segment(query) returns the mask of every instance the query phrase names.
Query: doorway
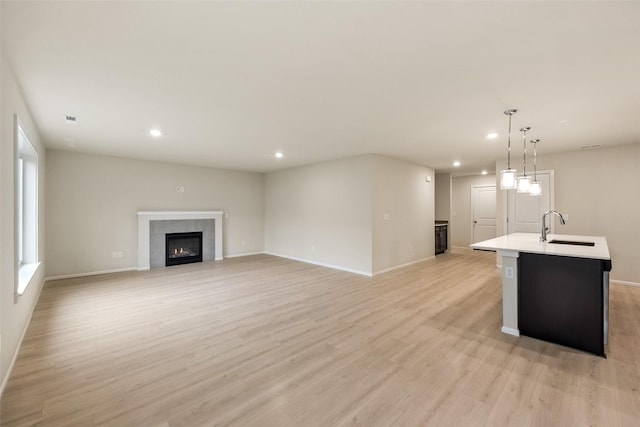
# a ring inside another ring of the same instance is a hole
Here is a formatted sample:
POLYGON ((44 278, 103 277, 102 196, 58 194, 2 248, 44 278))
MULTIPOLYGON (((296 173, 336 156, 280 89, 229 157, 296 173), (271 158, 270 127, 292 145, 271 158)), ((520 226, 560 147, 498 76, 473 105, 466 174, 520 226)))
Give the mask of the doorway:
POLYGON ((471 202, 472 222, 471 226, 472 232, 472 243, 474 243, 490 239, 495 238, 497 233, 496 228, 496 185, 479 185, 471 187, 471 202))

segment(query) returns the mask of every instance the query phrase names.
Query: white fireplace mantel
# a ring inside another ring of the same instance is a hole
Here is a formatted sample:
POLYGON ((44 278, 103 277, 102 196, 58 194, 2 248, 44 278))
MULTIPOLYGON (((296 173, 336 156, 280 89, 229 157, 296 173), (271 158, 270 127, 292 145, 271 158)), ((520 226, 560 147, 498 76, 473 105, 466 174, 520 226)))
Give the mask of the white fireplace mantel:
POLYGON ((146 270, 150 269, 150 221, 155 220, 189 220, 214 219, 215 247, 215 260, 223 260, 222 240, 222 227, 223 211, 137 211, 138 221, 138 270, 146 270))

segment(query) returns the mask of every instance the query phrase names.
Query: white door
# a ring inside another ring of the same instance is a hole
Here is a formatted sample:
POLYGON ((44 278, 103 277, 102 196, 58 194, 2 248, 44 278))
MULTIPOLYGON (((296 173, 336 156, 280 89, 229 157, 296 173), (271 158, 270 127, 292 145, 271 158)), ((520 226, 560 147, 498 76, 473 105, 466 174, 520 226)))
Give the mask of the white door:
POLYGON ((471 191, 472 217, 472 242, 474 243, 494 238, 496 237, 496 186, 472 186, 471 191))
MULTIPOLYGON (((553 171, 542 171, 537 173, 537 179, 541 182, 542 194, 538 196, 532 196, 527 193, 519 193, 515 190, 508 190, 507 201, 508 210, 505 216, 507 222, 505 226, 506 233, 522 232, 541 233, 541 218, 543 213, 554 208, 554 178, 553 171)), ((551 232, 554 232, 555 219, 549 223, 551 232)))

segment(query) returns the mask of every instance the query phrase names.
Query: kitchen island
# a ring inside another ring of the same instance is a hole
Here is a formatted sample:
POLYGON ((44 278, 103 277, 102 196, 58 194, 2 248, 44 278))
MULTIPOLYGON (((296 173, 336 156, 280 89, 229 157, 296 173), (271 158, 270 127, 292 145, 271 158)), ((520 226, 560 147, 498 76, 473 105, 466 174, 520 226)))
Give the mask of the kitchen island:
POLYGON ((522 334, 586 351, 603 357, 608 334, 608 290, 611 261, 606 239, 599 236, 582 236, 549 234, 545 242, 540 242, 540 233, 514 233, 470 245, 473 249, 495 251, 502 257, 503 319, 502 332, 518 336, 522 334))

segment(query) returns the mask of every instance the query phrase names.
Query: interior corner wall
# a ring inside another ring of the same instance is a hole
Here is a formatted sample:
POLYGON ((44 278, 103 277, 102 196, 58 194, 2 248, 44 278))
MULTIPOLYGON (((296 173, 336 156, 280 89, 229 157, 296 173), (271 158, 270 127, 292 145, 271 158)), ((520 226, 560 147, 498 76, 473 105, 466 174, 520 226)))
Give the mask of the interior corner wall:
POLYGON ((452 179, 452 206, 450 226, 451 240, 452 246, 463 247, 468 247, 472 242, 472 226, 471 197, 471 190, 473 186, 488 185, 495 185, 497 178, 493 175, 475 175, 471 176, 454 176, 452 179))
POLYGON ((271 254, 368 275, 372 274, 372 226, 371 222, 372 188, 372 162, 370 154, 268 173, 266 177, 265 190, 265 251, 271 254))
POLYGON ((372 159, 373 163, 373 273, 377 273, 434 256, 435 248, 434 218, 435 191, 434 170, 424 166, 384 156, 374 155, 372 159), (427 176, 431 176, 431 182, 427 182, 427 176))
POLYGON ((225 212, 223 250, 223 257, 264 251, 264 174, 234 171, 54 150, 48 150, 47 177, 47 277, 54 277, 137 268, 137 211, 175 211, 220 210, 225 212), (122 252, 122 258, 113 258, 113 252, 122 252), (184 187, 184 192, 176 192, 176 186, 184 187))
POLYGON ((450 221, 451 215, 451 174, 435 174, 435 220, 446 221, 450 221))
MULTIPOLYGON (((638 257, 640 250, 640 192, 637 188, 640 178, 640 143, 630 145, 612 146, 597 149, 576 151, 537 156, 538 170, 554 170, 555 180, 555 210, 569 214, 567 224, 556 229, 559 234, 588 235, 597 235, 606 237, 612 261, 611 279, 640 284, 640 264, 638 257)), ((498 198, 500 203, 498 210, 498 224, 500 229, 504 219, 502 203, 507 199, 501 193, 498 198)), ((499 161, 496 165, 497 170, 503 168, 506 163, 499 161)))
POLYGON ((44 282, 45 258, 45 190, 44 185, 46 156, 36 125, 32 118, 29 108, 14 76, 4 57, 0 61, 1 88, 0 125, 0 183, 0 311, 0 380, 4 383, 36 304, 44 282), (14 115, 17 115, 38 157, 38 259, 42 263, 22 296, 16 296, 17 264, 16 255, 17 251, 15 219, 16 215, 15 173, 16 157, 14 134, 14 115))

